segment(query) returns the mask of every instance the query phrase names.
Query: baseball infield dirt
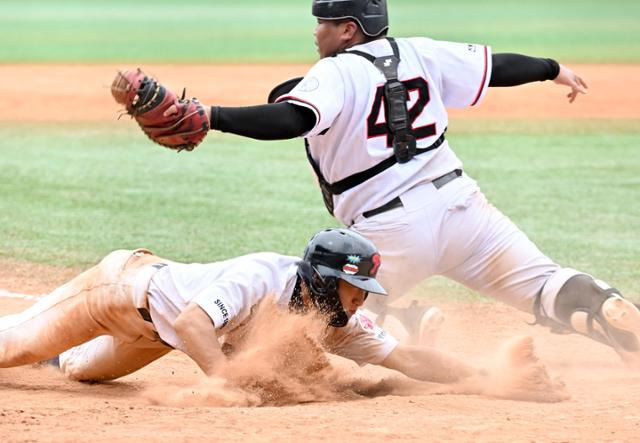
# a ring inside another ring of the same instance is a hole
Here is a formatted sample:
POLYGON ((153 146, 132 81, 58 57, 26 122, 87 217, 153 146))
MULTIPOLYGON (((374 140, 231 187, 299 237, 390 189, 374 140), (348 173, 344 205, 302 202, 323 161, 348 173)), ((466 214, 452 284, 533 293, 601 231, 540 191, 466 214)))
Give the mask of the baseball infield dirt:
MULTIPOLYGON (((119 110, 109 92, 110 83, 118 69, 134 68, 136 66, 108 65, 71 66, 57 65, 3 65, 0 80, 0 121, 112 121, 119 110)), ((588 95, 579 97, 573 105, 564 100, 565 88, 534 83, 514 88, 493 88, 479 108, 451 112, 452 121, 458 118, 603 118, 640 118, 640 65, 579 65, 570 67, 583 76, 589 87, 588 95)), ((204 103, 226 105, 246 105, 264 102, 273 86, 291 77, 305 75, 308 65, 236 65, 226 66, 200 65, 144 65, 144 71, 156 77, 170 88, 178 92, 187 86, 187 96, 194 96, 204 103)))
MULTIPOLYGON (((136 373, 114 382, 93 385, 67 381, 52 367, 0 368, 0 442, 54 441, 302 441, 367 441, 398 440, 431 441, 636 441, 640 425, 640 370, 625 367, 611 349, 575 335, 553 335, 544 328, 527 326, 533 317, 496 303, 438 302, 448 316, 437 346, 466 357, 475 364, 500 370, 490 381, 451 388, 432 384, 413 384, 393 372, 371 367, 360 368, 340 358, 326 358, 312 343, 307 347, 293 331, 300 326, 293 323, 261 335, 236 358, 233 383, 201 380, 197 366, 176 351, 136 373), (297 366, 281 359, 265 357, 276 343, 298 351, 297 366), (521 401, 501 399, 520 392, 521 401), (533 342, 526 338, 513 340, 514 335, 532 336, 533 342)), ((107 88, 117 66, 18 66, 2 66, 0 121, 111 121, 118 111, 107 88), (81 81, 66 89, 65 80, 71 76, 81 81), (52 104, 66 103, 64 108, 54 108, 52 104), (54 111, 33 113, 34 108, 54 111)), ((571 105, 564 103, 561 89, 531 85, 509 91, 494 90, 481 108, 454 113, 453 118, 640 118, 640 66, 577 66, 591 88, 588 96, 571 105), (621 83, 623 77, 636 85, 621 83)), ((305 70, 304 66, 257 67, 153 66, 146 69, 176 89, 188 84, 190 94, 210 103, 247 104, 261 100, 273 84, 305 70)), ((0 289, 31 294, 44 294, 79 271, 0 259, 0 289)), ((17 312, 30 304, 26 300, 0 297, 0 315, 17 312)))

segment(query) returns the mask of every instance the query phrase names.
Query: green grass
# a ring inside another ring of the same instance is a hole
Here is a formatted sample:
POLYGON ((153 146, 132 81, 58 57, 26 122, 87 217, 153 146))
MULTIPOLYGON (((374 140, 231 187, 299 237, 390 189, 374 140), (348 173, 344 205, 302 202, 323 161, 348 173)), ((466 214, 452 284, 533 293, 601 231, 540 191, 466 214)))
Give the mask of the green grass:
POLYGON ((297 253, 318 226, 331 224, 331 219, 320 211, 321 198, 311 190, 311 181, 295 143, 254 143, 212 134, 205 146, 192 153, 177 153, 155 146, 127 122, 117 126, 48 127, 44 129, 26 125, 2 130, 5 144, 0 162, 0 238, 3 242, 0 255, 47 263, 59 263, 70 266, 86 264, 113 248, 148 247, 159 253, 187 260, 208 261, 252 251, 273 249, 297 253))
MULTIPOLYGON (((273 250, 298 256, 314 231, 337 224, 324 210, 300 141, 260 142, 212 132, 196 151, 177 154, 154 145, 141 135, 133 123, 121 121, 116 125, 57 125, 0 124, 0 257, 77 267, 93 263, 110 250, 117 248, 147 247, 170 258, 187 261, 210 261, 258 250, 273 250)), ((486 121, 469 123, 462 121, 450 126, 449 140, 463 160, 467 171, 476 178, 491 201, 513 219, 546 253, 560 263, 595 274, 630 294, 640 295, 640 158, 638 154, 640 129, 635 121, 512 122, 486 121)), ((437 279, 418 289, 468 298, 469 292, 437 279)))
MULTIPOLYGON (((316 57, 312 34, 315 22, 310 13, 310 0, 214 0, 153 1, 149 0, 3 0, 0 9, 0 62, 205 62, 312 62, 316 57)), ((523 2, 504 0, 473 1, 469 0, 389 0, 391 34, 399 36, 424 35, 439 39, 490 44, 497 51, 512 51, 557 58, 566 62, 640 62, 640 2, 632 0, 615 0, 607 2, 596 0, 543 0, 523 2)))

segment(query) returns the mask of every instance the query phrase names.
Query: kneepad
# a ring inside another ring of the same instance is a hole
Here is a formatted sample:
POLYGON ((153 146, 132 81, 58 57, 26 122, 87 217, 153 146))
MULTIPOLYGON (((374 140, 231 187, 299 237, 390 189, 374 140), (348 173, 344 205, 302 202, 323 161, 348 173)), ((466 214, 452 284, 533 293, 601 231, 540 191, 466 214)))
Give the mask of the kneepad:
POLYGON ((569 329, 592 338, 617 349, 621 348, 629 352, 640 352, 640 344, 635 334, 626 330, 617 328, 603 311, 603 305, 610 299, 619 299, 623 305, 622 309, 636 309, 629 303, 624 301, 618 290, 601 281, 594 279, 589 275, 570 270, 562 269, 559 276, 553 276, 549 279, 550 287, 543 289, 542 296, 546 298, 546 304, 553 303, 553 318, 550 323, 559 323, 569 329), (558 284, 558 278, 562 278, 565 282, 558 284))

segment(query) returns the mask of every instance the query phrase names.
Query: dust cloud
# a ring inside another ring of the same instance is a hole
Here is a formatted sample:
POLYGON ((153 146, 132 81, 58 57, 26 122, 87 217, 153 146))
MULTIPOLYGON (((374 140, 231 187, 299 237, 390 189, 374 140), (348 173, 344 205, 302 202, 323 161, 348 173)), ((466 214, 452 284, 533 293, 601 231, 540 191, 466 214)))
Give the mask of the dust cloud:
POLYGON ((528 337, 517 338, 506 344, 491 363, 477 375, 456 383, 446 385, 415 380, 396 373, 381 378, 338 364, 325 353, 322 342, 326 327, 324 320, 312 315, 292 315, 279 309, 271 302, 263 302, 233 342, 234 349, 225 368, 215 377, 202 377, 194 383, 188 381, 149 389, 142 395, 153 404, 176 407, 193 406, 241 407, 290 405, 313 402, 344 401, 388 395, 423 395, 452 394, 475 395, 538 402, 556 402, 568 398, 562 382, 549 376, 546 369, 535 356, 532 339, 528 337))

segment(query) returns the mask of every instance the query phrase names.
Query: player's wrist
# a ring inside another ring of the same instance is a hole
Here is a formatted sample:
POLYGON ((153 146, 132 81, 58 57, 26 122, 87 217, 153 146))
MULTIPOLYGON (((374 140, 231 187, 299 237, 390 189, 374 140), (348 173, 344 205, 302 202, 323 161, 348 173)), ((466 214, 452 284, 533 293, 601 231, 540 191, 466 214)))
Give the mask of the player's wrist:
POLYGON ((548 67, 548 80, 555 80, 558 76, 560 72, 560 65, 556 60, 549 58, 545 58, 547 59, 543 59, 546 63, 548 67))
POLYGON ((220 107, 218 106, 212 106, 208 108, 206 108, 208 117, 209 118, 210 126, 211 129, 219 129, 219 115, 220 107))

